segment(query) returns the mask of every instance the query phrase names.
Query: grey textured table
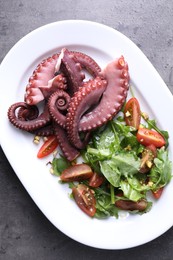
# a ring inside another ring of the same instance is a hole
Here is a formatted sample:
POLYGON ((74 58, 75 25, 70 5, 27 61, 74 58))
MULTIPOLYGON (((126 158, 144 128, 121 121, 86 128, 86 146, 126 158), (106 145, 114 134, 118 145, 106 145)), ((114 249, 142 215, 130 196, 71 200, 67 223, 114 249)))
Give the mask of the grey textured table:
MULTIPOLYGON (((26 0, 0 0, 0 60, 1 62, 12 46, 25 35, 35 29, 45 24, 60 20, 71 19, 81 19, 99 22, 112 27, 120 31, 134 41, 150 60, 165 82, 173 94, 173 1, 157 0, 138 0, 130 1, 100 0, 96 1, 88 0, 78 0, 74 1, 70 0, 46 0, 42 1, 26 0)), ((27 193, 15 174, 7 160, 2 150, 0 148, 0 260, 23 259, 65 259, 125 259, 172 259, 173 253, 173 230, 172 228, 158 238, 144 245, 135 248, 124 250, 102 250, 89 247, 72 240, 55 228, 45 217, 40 211, 27 193)))

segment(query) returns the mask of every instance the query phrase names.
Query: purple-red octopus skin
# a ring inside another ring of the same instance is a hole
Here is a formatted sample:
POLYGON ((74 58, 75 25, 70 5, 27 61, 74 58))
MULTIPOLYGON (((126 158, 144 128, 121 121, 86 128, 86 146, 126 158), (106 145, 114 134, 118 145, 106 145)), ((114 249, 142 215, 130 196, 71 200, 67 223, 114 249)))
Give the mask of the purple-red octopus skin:
POLYGON ((24 97, 24 101, 28 104, 31 105, 36 104, 45 98, 44 97, 44 96, 40 89, 40 87, 43 87, 48 86, 49 79, 50 80, 54 78, 55 68, 55 66, 57 62, 58 54, 54 54, 53 56, 46 59, 41 62, 34 71, 32 75, 29 79, 29 81, 26 87, 26 92, 24 97))
POLYGON ((101 96, 105 90, 107 85, 107 84, 106 80, 105 80, 100 77, 93 78, 95 79, 90 80, 83 85, 74 95, 71 99, 71 101, 69 105, 68 112, 66 118, 66 128, 68 136, 68 138, 72 144, 73 145, 77 148, 79 149, 83 149, 88 141, 88 139, 89 135, 87 134, 83 141, 82 139, 81 141, 78 130, 78 125, 80 121, 81 116, 90 108, 98 102, 101 96))
POLYGON ((8 110, 8 116, 9 120, 14 126, 18 128, 26 131, 31 132, 40 128, 48 124, 51 120, 51 118, 48 111, 48 107, 46 105, 43 112, 36 118, 32 120, 24 121, 23 118, 21 119, 16 115, 16 111, 19 107, 20 108, 30 109, 32 107, 23 102, 19 102, 10 106, 10 107, 8 110))
POLYGON ((120 111, 127 96, 127 92, 129 88, 129 75, 128 66, 123 56, 111 62, 102 70, 99 66, 92 58, 85 54, 80 52, 71 51, 63 47, 60 53, 55 54, 51 57, 44 60, 37 66, 29 80, 24 98, 24 102, 19 102, 11 105, 8 111, 8 117, 10 122, 16 127, 26 131, 40 135, 56 134, 60 144, 61 149, 67 159, 72 161, 79 156, 79 150, 84 149, 90 138, 91 131, 101 126, 111 119, 120 111), (33 106, 40 102, 43 107, 43 112, 40 114, 37 106, 33 106), (84 81, 86 69, 91 76, 89 80, 84 81), (80 131, 84 137, 81 139, 80 131))
POLYGON ((60 66, 60 70, 66 75, 68 84, 69 86, 69 92, 71 96, 77 91, 82 84, 85 77, 85 75, 82 71, 82 68, 79 62, 75 59, 75 55, 65 48, 63 48, 60 55, 59 56, 60 62, 59 60, 60 66))
POLYGON ((66 92, 62 90, 59 90, 57 91, 51 95, 48 101, 48 104, 49 112, 53 120, 54 121, 62 127, 65 128, 66 126, 66 116, 60 111, 64 111, 67 110, 68 107, 70 102, 70 96, 66 92))
POLYGON ((82 83, 85 76, 81 69, 87 70, 94 78, 100 73, 101 69, 97 63, 89 56, 81 52, 70 51, 65 48, 63 48, 61 52, 53 55, 54 56, 49 57, 41 62, 34 71, 32 76, 29 79, 29 81, 26 87, 26 92, 24 98, 25 102, 30 105, 35 105, 45 99, 48 99, 50 95, 59 89, 63 90, 67 89, 67 78, 70 85, 71 85, 68 91, 72 94, 77 90, 82 83), (65 72, 66 76, 59 70, 61 69, 65 72))
POLYGON ((111 62, 101 71, 100 76, 103 76, 107 81, 107 87, 101 98, 100 102, 97 107, 96 107, 90 112, 84 115, 81 119, 79 123, 79 131, 88 131, 93 129, 99 127, 109 120, 110 120, 120 111, 127 96, 127 92, 129 88, 129 79, 130 79, 128 70, 128 66, 126 62, 125 61, 123 56, 121 56, 121 57, 111 62))
POLYGON ((54 123, 54 132, 56 136, 59 143, 59 145, 64 155, 67 159, 67 160, 72 161, 74 161, 80 154, 79 150, 78 150, 68 141, 67 136, 66 130, 64 129, 60 126, 58 124, 54 123))

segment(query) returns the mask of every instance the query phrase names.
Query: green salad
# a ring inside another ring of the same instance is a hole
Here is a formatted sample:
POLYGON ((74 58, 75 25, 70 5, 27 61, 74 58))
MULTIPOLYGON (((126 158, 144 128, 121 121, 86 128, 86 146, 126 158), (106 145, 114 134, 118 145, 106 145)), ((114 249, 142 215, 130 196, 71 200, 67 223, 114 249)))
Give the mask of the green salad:
POLYGON ((159 129, 155 120, 150 120, 146 114, 141 113, 139 104, 136 98, 131 98, 125 105, 123 111, 117 117, 110 121, 105 125, 93 132, 92 137, 86 148, 82 152, 83 163, 69 163, 62 155, 58 158, 55 157, 51 163, 53 173, 58 176, 63 184, 68 182, 69 186, 72 190, 71 197, 83 211, 91 217, 104 218, 112 216, 118 217, 120 211, 124 210, 134 214, 142 214, 148 212, 152 207, 152 201, 159 198, 164 191, 164 187, 170 182, 172 175, 172 166, 168 156, 169 138, 168 132, 159 129))

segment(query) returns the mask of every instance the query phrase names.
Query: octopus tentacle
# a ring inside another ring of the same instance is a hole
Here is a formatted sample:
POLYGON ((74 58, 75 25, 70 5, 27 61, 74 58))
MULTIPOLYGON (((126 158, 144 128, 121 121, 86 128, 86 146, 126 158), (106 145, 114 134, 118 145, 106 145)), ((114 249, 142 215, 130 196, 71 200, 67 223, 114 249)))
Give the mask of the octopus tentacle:
POLYGON ((53 126, 54 125, 51 124, 47 125, 36 130, 32 132, 34 134, 38 136, 44 136, 42 137, 49 136, 56 134, 54 132, 53 126))
POLYGON ((100 66, 96 63, 96 61, 89 56, 81 52, 73 51, 70 52, 74 54, 76 60, 81 64, 82 68, 86 69, 90 74, 94 77, 98 76, 101 71, 101 70, 100 66))
POLYGON ((24 98, 24 100, 27 104, 32 105, 36 104, 42 100, 44 99, 44 94, 41 90, 40 87, 44 86, 48 86, 49 80, 52 80, 50 79, 54 78, 55 68, 59 54, 54 54, 53 56, 46 59, 41 62, 34 71, 32 75, 29 79, 29 81, 26 87, 26 92, 24 98))
POLYGON ((112 119, 120 110, 126 98, 128 89, 129 89, 129 76, 127 63, 125 61, 123 56, 121 56, 121 57, 111 62, 105 67, 100 74, 101 75, 106 78, 106 79, 108 83, 107 87, 97 107, 90 112, 84 115, 81 119, 79 123, 79 131, 87 131, 93 129, 102 125, 107 121, 112 119))
POLYGON ((100 73, 101 69, 97 63, 89 56, 81 52, 70 51, 64 48, 61 52, 53 55, 54 56, 49 57, 41 62, 34 71, 32 76, 29 78, 29 82, 26 87, 26 92, 24 98, 25 102, 30 105, 35 105, 45 99, 48 99, 51 94, 58 89, 63 89, 63 90, 67 89, 67 80, 63 73, 60 71, 60 67, 64 71, 67 76, 68 80, 68 84, 70 84, 69 89, 72 95, 78 88, 82 83, 85 76, 83 72, 82 73, 82 68, 86 69, 94 78, 100 73))
POLYGON ((55 123, 54 124, 54 132, 57 137, 59 145, 64 155, 67 159, 67 160, 72 161, 76 159, 80 154, 80 152, 73 146, 71 144, 68 140, 66 136, 67 136, 66 132, 62 127, 55 123))
POLYGON ((49 112, 53 120, 58 124, 64 128, 65 128, 66 124, 66 116, 59 111, 63 111, 67 110, 68 107, 70 102, 70 97, 66 92, 62 90, 59 90, 52 94, 48 101, 49 112))
POLYGON ((48 99, 52 93, 59 89, 66 90, 67 88, 67 83, 66 79, 63 74, 59 74, 54 77, 54 78, 49 80, 47 85, 45 86, 32 87, 30 86, 27 90, 25 96, 25 100, 27 104, 32 105, 38 104, 41 101, 45 99, 48 99))
POLYGON ((69 88, 69 92, 72 96, 75 93, 82 84, 85 77, 84 73, 82 72, 82 68, 80 64, 75 59, 75 57, 73 53, 69 51, 65 48, 63 48, 60 55, 59 56, 60 61, 56 62, 59 63, 60 63, 60 70, 66 75, 68 82, 69 88))
POLYGON ((40 128, 48 124, 51 120, 51 118, 48 112, 48 109, 46 105, 43 113, 42 113, 36 118, 32 120, 28 121, 24 121, 24 120, 17 117, 16 115, 16 111, 17 109, 22 107, 29 110, 30 108, 31 107, 24 102, 19 102, 10 106, 9 110, 8 111, 8 116, 9 120, 14 126, 23 130, 28 131, 30 132, 40 128))
POLYGON ((47 82, 54 77, 56 63, 59 56, 59 54, 54 54, 53 56, 49 57, 48 58, 43 60, 40 64, 39 63, 37 67, 34 71, 33 74, 29 79, 29 85, 26 86, 29 87, 34 87, 45 86, 49 83, 47 82))
POLYGON ((30 106, 29 109, 25 107, 20 107, 18 111, 18 117, 19 119, 24 121, 36 119, 37 118, 39 114, 39 110, 37 106, 30 106))
POLYGON ((30 87, 30 89, 29 87, 27 91, 26 91, 24 99, 27 104, 30 105, 35 105, 42 101, 43 99, 44 101, 44 96, 42 92, 39 88, 34 87, 30 87))
POLYGON ((89 135, 87 133, 86 135, 84 139, 85 140, 81 140, 78 130, 78 126, 81 116, 92 106, 96 104, 99 100, 103 92, 105 91, 107 83, 106 80, 99 78, 101 77, 97 77, 94 79, 90 80, 83 85, 74 95, 71 99, 71 101, 69 105, 68 112, 66 118, 66 128, 68 136, 69 139, 72 144, 79 149, 83 149, 86 145, 89 139, 89 135))
POLYGON ((54 55, 42 61, 33 72, 26 87, 26 93, 24 99, 25 102, 19 102, 12 105, 8 111, 8 117, 10 122, 15 126, 21 129, 38 135, 45 136, 56 134, 60 144, 61 149, 67 159, 71 161, 75 159, 79 154, 79 150, 84 149, 89 140, 91 133, 94 129, 101 126, 111 119, 120 111, 127 96, 127 92, 129 88, 129 75, 128 66, 123 56, 111 62, 102 70, 96 62, 89 56, 80 52, 73 51, 63 48, 60 53, 54 55), (40 115, 37 105, 40 101, 44 108, 40 115), (90 80, 84 81, 86 71, 91 75, 90 80))

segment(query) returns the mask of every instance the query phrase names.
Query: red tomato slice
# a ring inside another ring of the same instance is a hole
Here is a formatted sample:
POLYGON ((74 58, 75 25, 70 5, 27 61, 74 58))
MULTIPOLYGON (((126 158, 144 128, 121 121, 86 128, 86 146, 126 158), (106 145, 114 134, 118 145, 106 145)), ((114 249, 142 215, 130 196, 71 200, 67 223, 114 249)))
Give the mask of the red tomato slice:
POLYGON ((90 166, 86 164, 77 164, 72 166, 71 166, 64 170, 61 175, 60 177, 62 181, 70 182, 75 181, 80 181, 88 179, 92 177, 93 173, 93 172, 90 166))
POLYGON ((81 210, 91 217, 93 217, 96 211, 96 200, 94 196, 94 193, 90 188, 83 184, 79 184, 78 186, 73 188, 72 191, 72 193, 77 204, 81 210))
POLYGON ((99 187, 104 181, 104 177, 101 175, 95 172, 94 172, 93 176, 90 178, 89 182, 89 186, 95 188, 99 187))
POLYGON ((147 205, 147 201, 143 199, 140 199, 142 200, 136 202, 128 200, 118 200, 115 202, 115 206, 123 210, 128 210, 132 211, 135 210, 144 211, 146 209, 147 205))
POLYGON ((152 191, 152 193, 155 199, 159 199, 161 197, 164 187, 159 188, 157 191, 152 191))
POLYGON ((141 118, 140 106, 138 101, 137 99, 133 97, 134 98, 129 99, 125 106, 124 113, 124 117, 125 121, 128 126, 131 126, 137 129, 138 129, 140 124, 141 118))
POLYGON ((38 158, 42 158, 49 155, 50 154, 57 148, 58 144, 58 142, 56 136, 49 136, 48 138, 41 147, 39 151, 38 152, 37 156, 38 158))
POLYGON ((139 171, 142 173, 148 173, 151 168, 153 164, 154 159, 157 155, 157 148, 152 144, 147 146, 146 146, 143 152, 142 151, 142 155, 140 169, 139 171))
POLYGON ((146 128, 139 128, 137 134, 137 138, 138 142, 145 146, 151 145, 152 143, 155 147, 159 148, 165 145, 165 140, 162 135, 161 135, 157 132, 155 130, 151 130, 146 128))

